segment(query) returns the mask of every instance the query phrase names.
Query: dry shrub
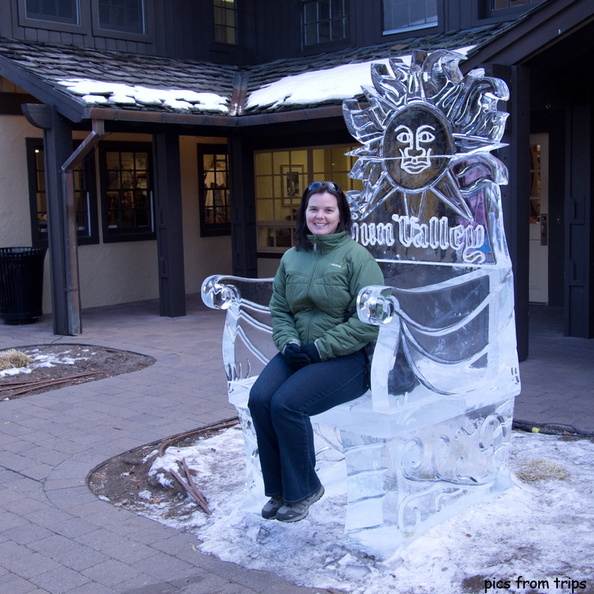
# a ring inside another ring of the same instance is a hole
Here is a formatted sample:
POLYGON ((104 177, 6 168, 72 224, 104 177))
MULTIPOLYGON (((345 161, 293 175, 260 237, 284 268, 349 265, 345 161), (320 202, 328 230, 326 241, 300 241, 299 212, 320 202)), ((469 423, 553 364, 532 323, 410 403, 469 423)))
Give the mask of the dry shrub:
POLYGON ((557 463, 549 460, 539 459, 523 461, 515 471, 515 473, 520 480, 527 483, 540 481, 550 479, 565 480, 569 477, 569 473, 564 467, 557 463))
POLYGON ((15 349, 11 349, 4 351, 0 351, 0 370, 11 368, 19 368, 26 367, 33 363, 33 359, 24 353, 15 349))

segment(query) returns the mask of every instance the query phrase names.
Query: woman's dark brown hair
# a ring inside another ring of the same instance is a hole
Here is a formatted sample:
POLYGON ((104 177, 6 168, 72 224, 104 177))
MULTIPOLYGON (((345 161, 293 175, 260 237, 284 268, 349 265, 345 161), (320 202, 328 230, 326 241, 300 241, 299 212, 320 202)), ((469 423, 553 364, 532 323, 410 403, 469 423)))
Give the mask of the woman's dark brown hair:
POLYGON ((306 212, 310 197, 316 194, 330 193, 336 197, 340 216, 339 223, 335 233, 344 231, 351 232, 352 221, 350 208, 345 195, 340 186, 330 181, 320 181, 318 182, 313 182, 305 191, 302 196, 300 204, 296 212, 295 245, 297 250, 305 249, 306 250, 311 249, 311 244, 307 237, 312 233, 307 226, 306 219, 306 212))

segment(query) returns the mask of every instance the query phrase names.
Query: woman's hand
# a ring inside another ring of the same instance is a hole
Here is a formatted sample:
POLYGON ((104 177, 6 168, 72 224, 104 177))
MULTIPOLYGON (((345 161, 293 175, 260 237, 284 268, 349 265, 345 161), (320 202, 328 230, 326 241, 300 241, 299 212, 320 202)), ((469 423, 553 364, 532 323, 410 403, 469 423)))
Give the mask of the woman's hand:
POLYGON ((300 369, 310 364, 320 362, 321 360, 318 350, 315 344, 299 345, 295 343, 289 343, 283 349, 282 353, 288 363, 295 369, 300 369))
POLYGON ((308 357, 310 363, 317 363, 321 361, 320 354, 317 347, 314 342, 309 344, 303 345, 300 348, 302 353, 308 357))
POLYGON ((284 348, 282 353, 285 359, 289 364, 289 365, 295 369, 299 369, 307 365, 311 362, 309 358, 305 353, 301 352, 301 346, 295 343, 288 343, 284 348))

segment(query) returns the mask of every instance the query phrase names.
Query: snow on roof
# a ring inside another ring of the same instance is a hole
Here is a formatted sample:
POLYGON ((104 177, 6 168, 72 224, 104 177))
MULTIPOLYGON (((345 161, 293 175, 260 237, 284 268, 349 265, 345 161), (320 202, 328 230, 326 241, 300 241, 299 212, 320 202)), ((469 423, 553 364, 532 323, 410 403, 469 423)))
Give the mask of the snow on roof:
POLYGON ((207 92, 199 92, 181 89, 160 89, 120 83, 98 81, 90 79, 71 78, 57 81, 70 92, 80 96, 86 104, 100 104, 138 105, 157 107, 167 107, 174 110, 194 110, 217 111, 223 113, 229 113, 228 99, 215 93, 207 92))
MULTIPOLYGON (((318 104, 331 100, 342 100, 355 97, 361 94, 361 87, 371 85, 371 65, 375 63, 389 64, 389 58, 384 58, 358 63, 340 65, 332 68, 309 71, 299 74, 286 76, 274 82, 264 85, 250 94, 247 101, 246 109, 318 104)), ((465 56, 475 46, 469 46, 452 50, 465 56)), ((397 56, 405 64, 410 65, 411 55, 397 56)))

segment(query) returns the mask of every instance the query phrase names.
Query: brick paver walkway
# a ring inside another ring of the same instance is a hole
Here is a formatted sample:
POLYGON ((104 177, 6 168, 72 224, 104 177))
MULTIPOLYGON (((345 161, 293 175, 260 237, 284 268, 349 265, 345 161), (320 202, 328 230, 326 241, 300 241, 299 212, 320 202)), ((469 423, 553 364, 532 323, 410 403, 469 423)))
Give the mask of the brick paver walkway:
MULTIPOLYGON (((157 363, 141 371, 0 403, 0 591, 12 594, 33 592, 118 593, 248 593, 285 594, 320 591, 296 587, 269 573, 248 570, 198 551, 193 537, 97 499, 86 486, 86 476, 96 466, 110 457, 148 443, 235 416, 234 408, 228 404, 220 349, 224 314, 207 310, 196 296, 190 296, 186 318, 159 318, 157 302, 152 301, 83 311, 83 334, 77 337, 53 336, 50 315, 29 326, 0 326, 0 348, 52 343, 96 344, 155 356, 157 363)), ((531 359, 521 365, 523 392, 517 401, 516 418, 536 423, 566 423, 594 433, 594 341, 562 338, 557 310, 536 310, 531 359), (544 325, 538 316, 553 322, 544 325)))

